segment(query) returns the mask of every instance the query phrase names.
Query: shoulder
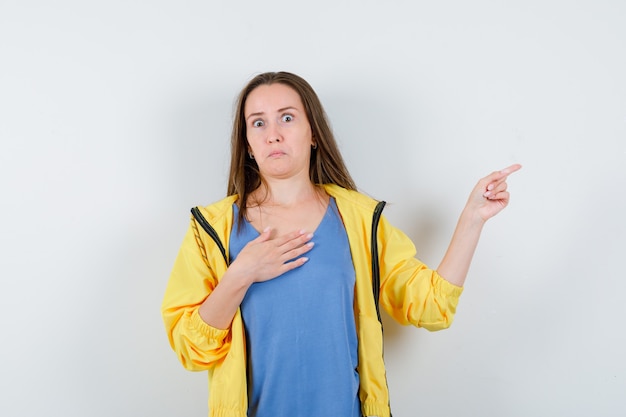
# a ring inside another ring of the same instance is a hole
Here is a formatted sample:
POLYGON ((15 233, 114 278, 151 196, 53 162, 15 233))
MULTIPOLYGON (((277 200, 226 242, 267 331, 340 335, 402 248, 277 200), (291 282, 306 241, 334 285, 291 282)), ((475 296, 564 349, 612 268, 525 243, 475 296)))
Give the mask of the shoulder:
POLYGON ((334 197, 339 207, 349 207, 353 210, 366 212, 371 214, 375 207, 378 201, 358 191, 353 190, 349 190, 334 184, 324 184, 323 186, 326 192, 332 197, 334 197))
POLYGON ((198 206, 198 208, 208 222, 212 224, 232 218, 232 208, 233 204, 237 201, 238 195, 232 195, 206 206, 198 206))

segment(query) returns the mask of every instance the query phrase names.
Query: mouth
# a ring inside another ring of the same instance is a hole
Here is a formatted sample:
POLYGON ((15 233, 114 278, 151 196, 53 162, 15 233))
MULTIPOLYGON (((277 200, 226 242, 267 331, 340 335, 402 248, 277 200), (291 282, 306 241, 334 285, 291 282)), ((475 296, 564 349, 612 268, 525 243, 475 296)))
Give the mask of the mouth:
POLYGON ((276 150, 278 151, 274 151, 269 154, 268 157, 271 158, 281 157, 281 156, 285 155, 285 152, 280 151, 276 150))

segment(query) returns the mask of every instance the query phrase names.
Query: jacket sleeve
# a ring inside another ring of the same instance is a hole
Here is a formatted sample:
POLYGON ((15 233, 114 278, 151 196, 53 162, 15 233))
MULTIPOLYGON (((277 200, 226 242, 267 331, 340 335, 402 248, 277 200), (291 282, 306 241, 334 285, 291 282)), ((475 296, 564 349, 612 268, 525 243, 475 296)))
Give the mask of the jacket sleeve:
POLYGON ((206 254, 193 220, 184 238, 167 285, 161 309, 164 322, 170 344, 184 367, 189 370, 196 371, 211 369, 214 364, 222 359, 229 351, 231 338, 230 329, 217 329, 204 322, 198 312, 200 306, 215 287, 218 281, 214 272, 210 269, 206 254))
POLYGON ((378 232, 381 283, 380 300, 381 306, 398 322, 404 325, 410 324, 433 331, 448 328, 452 323, 460 295, 463 289, 450 283, 441 277, 436 271, 429 268, 416 258, 416 250, 412 241, 400 230, 390 225, 383 215, 380 222, 378 232))

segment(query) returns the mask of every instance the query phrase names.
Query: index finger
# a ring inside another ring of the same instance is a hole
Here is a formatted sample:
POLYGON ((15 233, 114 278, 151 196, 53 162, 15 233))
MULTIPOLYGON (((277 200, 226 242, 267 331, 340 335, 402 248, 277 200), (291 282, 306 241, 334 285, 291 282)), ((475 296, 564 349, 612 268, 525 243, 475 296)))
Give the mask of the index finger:
POLYGON ((496 171, 491 174, 485 178, 489 183, 500 181, 507 178, 509 174, 516 172, 517 170, 521 169, 521 165, 519 164, 514 164, 510 166, 499 171, 496 171))
POLYGON ((514 164, 510 166, 501 170, 500 169, 500 173, 506 176, 507 176, 517 171, 523 167, 519 164, 514 164))
POLYGON ((305 230, 301 229, 302 230, 290 232, 279 236, 276 236, 273 240, 277 246, 282 246, 297 239, 301 239, 305 242, 313 238, 313 233, 307 233, 305 230))

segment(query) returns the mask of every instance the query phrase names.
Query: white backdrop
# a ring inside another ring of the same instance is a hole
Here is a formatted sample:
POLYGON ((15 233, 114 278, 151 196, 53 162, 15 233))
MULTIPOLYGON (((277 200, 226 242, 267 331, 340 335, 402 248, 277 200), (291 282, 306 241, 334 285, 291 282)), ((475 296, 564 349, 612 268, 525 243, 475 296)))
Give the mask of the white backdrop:
POLYGON ((1 276, 0 413, 4 416, 206 416, 206 375, 183 370, 167 342, 159 310, 168 275, 189 220, 189 207, 218 200, 225 193, 230 123, 235 94, 256 72, 285 69, 304 76, 318 92, 327 109, 352 174, 363 192, 388 201, 387 217, 415 240, 421 260, 437 266, 469 191, 480 177, 518 161, 525 167, 510 178, 512 205, 486 226, 452 329, 437 333, 399 326, 386 319, 386 358, 394 416, 622 416, 626 414, 626 335, 624 330, 626 170, 626 5, 624 1, 373 1, 320 0, 306 4, 272 1, 0 1, 0 94, 1 276))

